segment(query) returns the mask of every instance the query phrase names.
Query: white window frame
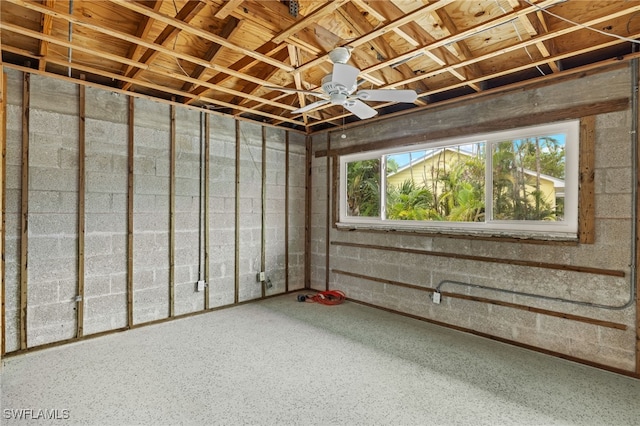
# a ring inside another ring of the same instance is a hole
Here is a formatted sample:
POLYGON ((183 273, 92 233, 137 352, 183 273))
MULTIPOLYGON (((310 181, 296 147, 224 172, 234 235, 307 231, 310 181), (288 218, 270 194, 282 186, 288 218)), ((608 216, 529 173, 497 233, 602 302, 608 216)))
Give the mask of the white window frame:
POLYGON ((568 120, 561 122, 439 140, 413 145, 403 146, 340 156, 339 183, 339 228, 351 228, 422 231, 444 233, 485 234, 529 237, 529 236, 571 238, 577 237, 578 227, 579 120, 568 120), (386 192, 386 168, 385 155, 436 148, 446 146, 486 142, 486 158, 485 197, 486 215, 485 222, 412 221, 392 220, 385 220, 386 192), (493 220, 490 216, 492 205, 492 144, 501 141, 556 134, 565 134, 565 168, 564 221, 493 220), (381 164, 380 191, 381 217, 368 217, 348 216, 346 208, 347 164, 352 162, 379 158, 381 164))

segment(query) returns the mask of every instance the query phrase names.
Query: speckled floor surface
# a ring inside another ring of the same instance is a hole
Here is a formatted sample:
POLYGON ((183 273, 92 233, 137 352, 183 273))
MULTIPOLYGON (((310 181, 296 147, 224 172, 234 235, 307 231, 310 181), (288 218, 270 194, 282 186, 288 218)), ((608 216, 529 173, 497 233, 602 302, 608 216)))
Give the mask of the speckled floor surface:
POLYGON ((160 324, 3 360, 0 424, 5 425, 233 425, 237 424, 294 425, 634 425, 640 424, 640 381, 579 365, 351 303, 332 307, 296 302, 294 294, 197 316, 160 324), (42 409, 69 419, 45 420, 17 420, 12 418, 20 409, 31 410, 32 418, 43 414, 42 409))

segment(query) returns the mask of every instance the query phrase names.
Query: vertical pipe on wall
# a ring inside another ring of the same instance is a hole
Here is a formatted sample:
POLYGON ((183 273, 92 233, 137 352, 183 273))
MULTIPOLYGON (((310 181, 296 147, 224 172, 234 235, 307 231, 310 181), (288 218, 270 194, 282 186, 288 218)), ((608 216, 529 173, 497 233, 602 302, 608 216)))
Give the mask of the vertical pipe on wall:
MULTIPOLYGON (((330 241, 331 199, 331 156, 327 154, 326 159, 326 207, 325 212, 326 214, 325 231, 325 290, 328 291, 330 286, 330 241)), ((331 134, 327 131, 327 145, 326 147, 328 153, 331 149, 331 134)))
POLYGON ((285 250, 285 292, 289 292, 289 163, 290 146, 289 137, 289 131, 285 131, 285 207, 284 222, 285 220, 284 228, 285 250))
POLYGON ((204 133, 205 131, 204 146, 204 278, 205 282, 204 297, 205 297, 204 306, 205 310, 209 308, 210 281, 209 272, 209 257, 210 219, 209 205, 210 187, 209 181, 210 177, 210 118, 209 114, 204 114, 204 133))
POLYGON ((129 328, 133 326, 133 294, 134 290, 133 285, 133 269, 134 226, 133 212, 134 210, 134 120, 135 104, 133 96, 128 96, 128 154, 127 199, 127 324, 129 328))
POLYGON ((305 186, 305 240, 304 263, 305 288, 309 290, 311 281, 311 255, 310 251, 311 247, 311 212, 312 202, 311 198, 312 190, 311 186, 312 182, 312 153, 311 136, 307 135, 305 141, 305 161, 306 165, 305 186))
POLYGON ((207 115, 204 111, 200 111, 199 144, 199 196, 198 227, 198 281, 203 280, 204 272, 204 253, 205 249, 204 234, 204 222, 205 209, 204 205, 205 199, 204 193, 206 183, 204 182, 205 168, 205 159, 204 155, 205 147, 205 122, 207 115))
MULTIPOLYGON (((261 188, 261 261, 260 272, 266 272, 266 252, 265 254, 266 246, 265 220, 266 204, 266 127, 262 125, 262 141, 261 188)), ((263 298, 266 296, 266 287, 267 283, 265 275, 265 279, 261 281, 261 294, 263 298)))
POLYGON ((0 332, 0 357, 5 354, 6 350, 5 325, 5 303, 6 299, 5 280, 4 281, 5 273, 6 221, 6 132, 7 124, 6 115, 7 93, 6 95, 7 81, 7 76, 4 71, 0 60, 0 75, 1 79, 0 94, 0 148, 1 146, 0 181, 1 190, 0 197, 1 210, 0 227, 0 242, 1 246, 0 253, 0 332))
POLYGON ((170 105, 170 161, 169 206, 169 316, 172 317, 175 315, 175 189, 176 181, 175 177, 176 155, 176 115, 175 104, 170 105))
MULTIPOLYGON (((84 85, 80 83, 79 88, 79 111, 78 174, 78 217, 77 230, 78 234, 77 247, 77 254, 78 258, 77 263, 78 270, 77 285, 76 337, 83 337, 84 311, 84 291, 85 255, 84 251, 85 245, 85 190, 86 186, 85 169, 85 119, 86 89, 84 85)), ((84 75, 81 75, 81 79, 84 80, 84 75)))
POLYGON ((239 256, 240 232, 240 123, 237 119, 235 122, 235 198, 234 241, 234 303, 239 303, 239 265, 240 261, 239 256))
POLYGON ((29 182, 29 130, 30 88, 30 74, 25 72, 23 76, 22 122, 22 150, 21 173, 21 211, 20 272, 20 347, 21 350, 27 349, 27 299, 28 291, 27 287, 28 281, 27 269, 28 253, 28 224, 29 202, 28 198, 29 182))

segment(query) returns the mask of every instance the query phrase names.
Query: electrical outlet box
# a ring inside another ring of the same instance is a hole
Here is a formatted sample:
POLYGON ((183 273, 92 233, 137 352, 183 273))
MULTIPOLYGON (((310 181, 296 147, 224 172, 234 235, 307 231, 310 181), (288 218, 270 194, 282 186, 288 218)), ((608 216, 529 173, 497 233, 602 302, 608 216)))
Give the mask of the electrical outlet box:
POLYGON ((441 300, 441 293, 436 291, 432 295, 432 300, 434 304, 440 304, 441 300))
POLYGON ((205 281, 201 280, 200 280, 197 282, 196 291, 200 292, 205 290, 205 285, 206 287, 205 281))
POLYGON ((256 275, 256 279, 258 282, 262 282, 265 281, 265 272, 260 272, 256 275))

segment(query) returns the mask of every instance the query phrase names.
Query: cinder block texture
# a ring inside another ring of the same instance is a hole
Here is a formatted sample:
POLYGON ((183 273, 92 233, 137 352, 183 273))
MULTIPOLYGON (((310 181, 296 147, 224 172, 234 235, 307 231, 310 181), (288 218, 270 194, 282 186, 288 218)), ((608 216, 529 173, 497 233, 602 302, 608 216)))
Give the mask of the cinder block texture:
POLYGON ((235 149, 235 121, 226 117, 210 115, 210 131, 209 138, 210 142, 209 163, 210 167, 209 186, 209 228, 210 232, 209 241, 209 307, 228 305, 234 303, 235 287, 235 167, 236 162, 235 149))
POLYGON ((76 338, 78 306, 83 306, 84 336, 128 326, 128 283, 133 280, 133 325, 169 317, 171 283, 175 290, 175 315, 204 310, 206 294, 196 291, 196 281, 205 278, 205 255, 204 228, 209 228, 209 306, 214 307, 233 304, 237 285, 239 301, 261 298, 262 288, 255 275, 261 270, 262 232, 265 239, 265 269, 273 286, 266 294, 284 292, 286 276, 285 245, 290 249, 288 270, 291 289, 304 287, 305 136, 290 133, 290 168, 287 182, 285 130, 266 129, 266 160, 263 165, 263 127, 241 122, 236 145, 236 121, 232 118, 176 107, 175 134, 175 163, 171 164, 171 108, 164 103, 134 98, 133 142, 129 140, 129 97, 90 87, 85 88, 85 154, 80 158, 80 90, 78 85, 33 75, 29 116, 28 199, 28 258, 26 275, 21 276, 22 206, 22 73, 8 69, 5 246, 5 323, 6 351, 20 350, 20 281, 27 277, 27 329, 28 347, 76 338), (210 169, 208 206, 204 197, 204 120, 210 122, 210 169), (170 204, 175 201, 173 280, 170 284, 170 204), (128 220, 133 220, 132 253, 128 249, 128 220), (133 162, 133 192, 129 194, 129 160, 133 162), (289 190, 289 221, 285 223, 285 190, 289 190), (80 218, 84 219, 84 246, 80 246, 79 230, 80 218), (84 278, 84 297, 79 301, 79 279, 84 278), (175 171, 175 193, 170 193, 171 171, 175 171), (266 171, 264 204, 262 198, 262 169, 266 171), (128 255, 133 261, 132 277, 128 276, 128 255), (236 170, 240 173, 239 191, 236 199, 236 170), (129 196, 133 197, 133 212, 128 215, 129 196), (236 169, 236 147, 240 147, 239 168, 236 169), (289 240, 285 242, 285 227, 289 228, 289 240), (84 276, 79 277, 80 264, 84 265, 84 276), (130 142, 133 146, 133 159, 129 158, 130 142), (209 211, 208 223, 205 219, 205 206, 209 211), (234 262, 237 249, 240 262, 234 262), (236 245, 236 231, 241 241, 236 245))
POLYGON ((133 216, 134 236, 133 263, 134 274, 133 317, 135 324, 168 317, 169 313, 169 185, 170 177, 164 166, 170 159, 170 112, 168 106, 144 100, 136 100, 135 107, 134 150, 134 212, 133 216))
POLYGON ((86 131, 85 164, 86 185, 84 198, 85 202, 85 293, 84 334, 91 334, 127 326, 127 206, 126 197, 127 189, 128 133, 127 129, 128 111, 127 97, 93 88, 87 88, 86 99, 86 131))
POLYGON ((261 238, 262 186, 262 127, 249 123, 241 122, 240 127, 240 209, 239 213, 241 226, 240 232, 239 301, 244 301, 259 298, 262 294, 262 285, 256 279, 256 274, 261 270, 261 238))
POLYGON ((37 76, 31 76, 29 125, 28 240, 27 272, 28 280, 27 288, 28 318, 27 340, 29 347, 72 338, 76 335, 76 303, 78 275, 77 231, 78 223, 78 162, 69 160, 78 156, 79 129, 78 120, 78 87, 73 84, 37 76))
POLYGON ((176 162, 175 166, 176 182, 175 205, 176 209, 175 262, 176 271, 175 275, 176 297, 175 311, 177 315, 202 310, 204 306, 204 292, 196 292, 196 283, 200 278, 204 279, 204 234, 201 230, 204 222, 204 190, 203 186, 204 172, 204 162, 200 160, 204 154, 204 124, 205 114, 186 109, 177 109, 176 114, 176 162))
MULTIPOLYGON (((568 245, 553 243, 530 244, 526 242, 488 241, 483 238, 448 238, 397 233, 353 232, 331 230, 330 241, 326 240, 326 191, 327 181, 326 158, 313 159, 312 176, 311 280, 314 288, 323 288, 327 273, 332 288, 344 290, 349 297, 405 313, 422 317, 613 367, 633 371, 635 367, 635 312, 632 304, 623 308, 632 296, 630 281, 632 258, 632 219, 634 208, 631 193, 633 182, 630 138, 632 134, 630 110, 599 115, 596 119, 595 178, 596 243, 568 245), (600 268, 624 273, 620 276, 508 264, 509 260, 523 260, 561 265, 600 268), (443 296, 441 304, 434 304, 423 289, 432 290, 440 285, 443 292, 516 304, 521 307, 493 305, 482 301, 443 296), (326 245, 332 242, 358 243, 369 247, 330 246, 329 268, 372 277, 367 279, 326 271, 326 245), (568 314, 612 322, 626 326, 624 330, 561 317, 568 314), (457 258, 457 254, 503 259, 504 263, 457 258), (482 285, 490 288, 529 294, 519 295, 476 288, 464 284, 482 285), (438 252, 438 256, 397 251, 403 248, 438 252), (529 312, 528 307, 548 310, 557 315, 529 312), (394 281, 409 284, 418 288, 405 288, 389 283, 394 281), (377 249, 371 246, 387 247, 394 250, 377 249)), ((629 69, 617 69, 528 90, 522 90, 437 110, 419 112, 346 130, 347 138, 339 141, 342 147, 418 134, 427 130, 467 127, 469 116, 476 122, 491 121, 515 114, 523 115, 577 106, 626 96, 631 89, 629 69), (513 105, 527 106, 514 111, 513 105)), ((313 150, 324 149, 323 137, 315 137, 313 150)))

